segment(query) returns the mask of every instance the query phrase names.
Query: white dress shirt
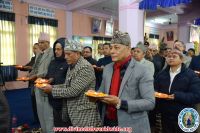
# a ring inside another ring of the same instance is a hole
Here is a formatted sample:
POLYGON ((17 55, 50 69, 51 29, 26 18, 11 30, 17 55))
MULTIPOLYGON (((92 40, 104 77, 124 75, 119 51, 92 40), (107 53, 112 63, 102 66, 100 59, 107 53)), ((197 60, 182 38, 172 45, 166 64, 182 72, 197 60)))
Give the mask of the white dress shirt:
POLYGON ((169 92, 170 94, 171 86, 176 75, 180 73, 181 71, 181 66, 174 72, 173 73, 170 67, 170 81, 169 92))

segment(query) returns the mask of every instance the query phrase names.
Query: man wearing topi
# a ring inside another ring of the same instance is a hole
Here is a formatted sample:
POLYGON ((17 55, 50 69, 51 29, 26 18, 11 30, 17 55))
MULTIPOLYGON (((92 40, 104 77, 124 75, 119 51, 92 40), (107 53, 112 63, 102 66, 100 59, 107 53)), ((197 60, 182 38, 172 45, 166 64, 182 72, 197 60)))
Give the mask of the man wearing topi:
POLYGON ((131 127, 134 133, 150 133, 150 129, 148 117, 147 112, 148 111, 154 108, 155 102, 153 83, 153 77, 148 70, 148 69, 131 58, 131 43, 130 38, 128 33, 124 33, 119 31, 116 31, 111 41, 111 55, 113 63, 106 65, 103 72, 103 79, 99 91, 100 91, 105 93, 109 95, 102 98, 99 98, 101 102, 105 103, 102 110, 102 117, 104 124, 104 126, 108 126, 112 127, 116 126, 123 127, 131 127))
POLYGON ((81 55, 82 49, 82 47, 80 43, 72 40, 67 40, 65 46, 64 51, 65 49, 65 59, 66 59, 69 66, 67 73, 65 82, 64 84, 56 85, 49 85, 49 84, 44 87, 41 87, 42 90, 47 93, 52 93, 52 96, 56 98, 63 98, 62 117, 64 122, 66 122, 68 126, 89 127, 94 126, 92 127, 96 127, 101 126, 100 116, 95 103, 89 101, 89 100, 85 94, 86 91, 92 88, 94 89, 95 87, 95 77, 94 70, 89 62, 84 59, 81 55))

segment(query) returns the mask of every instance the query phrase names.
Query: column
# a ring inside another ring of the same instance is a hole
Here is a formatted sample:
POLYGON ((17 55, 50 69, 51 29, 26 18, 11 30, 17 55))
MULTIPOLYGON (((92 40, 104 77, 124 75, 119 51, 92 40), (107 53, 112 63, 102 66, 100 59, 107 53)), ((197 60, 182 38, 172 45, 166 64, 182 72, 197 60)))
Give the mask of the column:
POLYGON ((72 12, 70 11, 66 11, 66 31, 67 33, 66 34, 68 39, 72 39, 73 31, 73 25, 72 20, 73 22, 72 18, 73 20, 72 16, 72 12))
POLYGON ((131 38, 131 47, 135 47, 136 45, 139 41, 143 42, 144 40, 144 12, 143 10, 139 10, 139 0, 119 0, 119 30, 124 32, 128 32, 131 38))
POLYGON ((179 40, 185 43, 188 43, 189 41, 190 28, 187 24, 185 25, 178 25, 178 40, 179 40))

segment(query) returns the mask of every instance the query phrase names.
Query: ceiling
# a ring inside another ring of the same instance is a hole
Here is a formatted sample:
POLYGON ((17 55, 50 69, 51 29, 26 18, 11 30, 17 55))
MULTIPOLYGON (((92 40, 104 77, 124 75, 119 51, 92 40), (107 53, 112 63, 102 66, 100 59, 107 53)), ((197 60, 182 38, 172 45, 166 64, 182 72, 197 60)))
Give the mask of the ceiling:
MULTIPOLYGON (((41 1, 45 1, 57 4, 64 5, 65 5, 67 11, 68 10, 83 10, 81 9, 88 10, 94 12, 105 14, 111 16, 115 16, 113 17, 118 18, 118 0, 38 0, 41 1)), ((171 24, 179 22, 178 21, 178 15, 183 15, 193 12, 191 11, 200 12, 200 1, 198 0, 192 0, 192 3, 187 5, 181 5, 169 8, 162 8, 158 7, 158 10, 154 11, 146 11, 146 22, 161 25, 168 25, 170 21, 171 24), (162 21, 163 23, 160 22, 162 21)))
POLYGON ((76 0, 45 0, 48 1, 61 4, 64 5, 70 4, 72 2, 76 0))
POLYGON ((118 16, 118 0, 108 0, 106 1, 102 1, 102 2, 92 6, 91 6, 86 9, 96 12, 98 12, 113 16, 118 16))
POLYGON ((160 25, 166 25, 177 24, 178 20, 178 16, 175 14, 168 14, 164 15, 158 16, 149 17, 146 19, 146 23, 148 23, 160 25))

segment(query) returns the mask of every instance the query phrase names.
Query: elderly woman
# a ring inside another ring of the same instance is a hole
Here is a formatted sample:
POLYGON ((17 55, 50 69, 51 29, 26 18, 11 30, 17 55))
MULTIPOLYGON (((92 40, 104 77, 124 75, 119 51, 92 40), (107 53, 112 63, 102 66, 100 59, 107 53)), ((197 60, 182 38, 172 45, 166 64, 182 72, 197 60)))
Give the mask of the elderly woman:
POLYGON ((190 69, 186 68, 186 65, 182 63, 184 58, 183 53, 177 50, 173 50, 167 55, 166 59, 168 66, 160 73, 158 75, 155 80, 154 86, 156 91, 159 92, 164 93, 169 95, 168 98, 164 99, 157 99, 157 107, 161 114, 162 127, 163 133, 175 133, 184 132, 179 128, 178 123, 178 116, 181 111, 185 108, 194 108, 194 105, 200 102, 200 90, 199 88, 200 84, 200 80, 194 72, 190 69))

